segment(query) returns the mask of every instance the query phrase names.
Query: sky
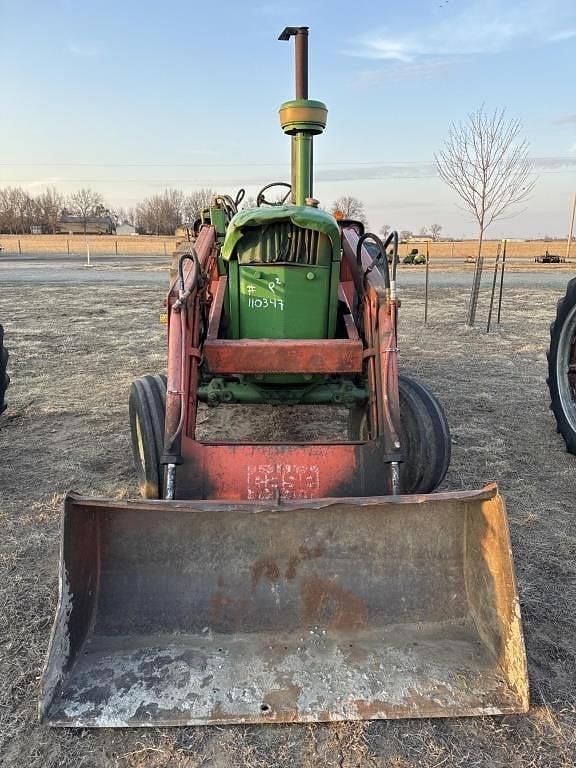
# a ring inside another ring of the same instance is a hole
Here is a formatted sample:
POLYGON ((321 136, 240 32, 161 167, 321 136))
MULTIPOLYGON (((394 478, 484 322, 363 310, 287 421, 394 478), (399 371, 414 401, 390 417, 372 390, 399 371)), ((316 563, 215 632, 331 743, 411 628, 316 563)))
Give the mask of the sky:
POLYGON ((349 0, 274 0, 258 2, 171 0, 156 1, 0 0, 0 186, 21 185, 34 194, 52 184, 65 194, 86 186, 101 192, 110 206, 129 206, 170 186, 189 192, 205 186, 233 194, 242 185, 251 196, 266 182, 289 180, 290 143, 280 129, 277 111, 281 103, 293 97, 293 43, 277 41, 284 26, 310 26, 310 97, 324 101, 329 108, 327 131, 315 140, 315 195, 326 208, 340 195, 356 195, 364 204, 371 228, 376 232, 384 224, 416 232, 435 222, 447 236, 474 236, 475 227, 470 215, 458 207, 458 198, 436 175, 433 158, 445 141, 450 123, 461 121, 483 104, 486 110, 505 108, 509 117, 519 119, 533 159, 536 182, 529 200, 512 216, 491 226, 489 237, 566 236, 576 181, 576 0, 349 0))

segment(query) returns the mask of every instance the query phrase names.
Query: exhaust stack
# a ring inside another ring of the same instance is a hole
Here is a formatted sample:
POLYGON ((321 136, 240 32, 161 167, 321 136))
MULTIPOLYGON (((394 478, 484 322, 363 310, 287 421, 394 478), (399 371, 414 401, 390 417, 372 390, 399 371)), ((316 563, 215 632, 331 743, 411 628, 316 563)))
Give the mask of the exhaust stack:
POLYGON ((285 41, 295 36, 295 99, 282 104, 279 110, 281 126, 284 132, 292 137, 291 179, 292 185, 292 202, 297 205, 305 205, 307 199, 313 197, 313 136, 321 134, 326 127, 327 109, 325 103, 308 99, 308 27, 286 27, 278 38, 285 41))

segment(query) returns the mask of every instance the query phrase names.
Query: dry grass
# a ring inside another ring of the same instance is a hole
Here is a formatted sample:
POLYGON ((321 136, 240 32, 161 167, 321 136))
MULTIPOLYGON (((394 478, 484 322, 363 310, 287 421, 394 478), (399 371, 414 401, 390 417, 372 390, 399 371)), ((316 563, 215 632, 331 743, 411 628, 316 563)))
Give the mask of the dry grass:
MULTIPOLYGON (((165 236, 125 236, 103 235, 87 237, 91 253, 135 255, 166 254, 170 256, 181 238, 165 236)), ((0 235, 0 245, 8 252, 18 253, 19 247, 23 254, 32 253, 51 253, 63 255, 67 253, 84 255, 86 251, 86 240, 83 235, 0 235)), ((555 241, 548 243, 541 241, 509 241, 507 248, 507 258, 513 262, 519 260, 525 264, 534 262, 535 257, 543 254, 548 247, 549 252, 565 257, 567 241, 555 241)), ((429 249, 431 264, 436 260, 449 260, 460 266, 468 258, 476 256, 477 241, 468 240, 454 243, 445 242, 429 243, 429 249)), ((424 253, 426 249, 426 243, 414 243, 400 244, 400 256, 405 256, 413 248, 417 248, 424 253)), ((492 258, 496 253, 499 241, 485 241, 484 254, 487 259, 492 258)), ((576 253, 573 246, 572 259, 576 253)))
MULTIPOLYGON (((163 289, 130 288, 129 301, 122 286, 92 287, 4 287, 0 292, 0 313, 12 354, 9 410, 0 420, 0 763, 4 768, 261 768, 265 766, 366 768, 570 768, 576 764, 576 543, 573 504, 576 475, 576 458, 565 454, 550 417, 545 381, 545 355, 548 328, 557 296, 547 289, 507 291, 503 329, 490 335, 463 329, 464 294, 456 290, 435 290, 430 326, 422 328, 423 297, 411 290, 403 295, 401 337, 403 370, 425 380, 443 398, 451 421, 454 440, 453 462, 445 486, 452 489, 474 487, 493 479, 500 481, 508 506, 531 676, 532 708, 528 716, 284 726, 126 730, 51 730, 36 723, 36 701, 40 673, 55 605, 59 502, 63 491, 71 487, 88 494, 133 495, 137 492, 129 451, 126 406, 128 385, 134 376, 163 369, 164 328, 157 323, 157 308, 163 289)), ((203 428, 209 432, 219 411, 203 413, 203 428)))
POLYGON ((48 253, 63 255, 68 253, 86 255, 86 239, 88 242, 91 254, 146 255, 166 255, 170 257, 181 238, 166 236, 138 236, 90 235, 86 238, 82 235, 8 235, 0 234, 0 245, 4 250, 0 252, 0 256, 5 252, 28 254, 48 253))

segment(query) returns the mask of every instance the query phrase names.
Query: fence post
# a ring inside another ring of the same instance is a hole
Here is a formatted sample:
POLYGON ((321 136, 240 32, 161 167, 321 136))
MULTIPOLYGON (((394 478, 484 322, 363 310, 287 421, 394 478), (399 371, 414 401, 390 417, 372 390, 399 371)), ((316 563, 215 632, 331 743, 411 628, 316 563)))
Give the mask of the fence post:
POLYGON ((70 247, 68 238, 66 242, 67 244, 67 251, 68 257, 70 254, 70 247))
POLYGON ((117 257, 118 255, 118 243, 116 238, 115 243, 115 253, 117 257))
POLYGON ((507 239, 503 239, 503 244, 502 261, 501 268, 501 274, 499 294, 499 298, 497 318, 497 324, 499 325, 501 321, 501 309, 503 289, 504 275, 506 257, 507 243, 507 239))
POLYGON ((22 252, 21 247, 21 241, 19 237, 18 239, 18 245, 19 253, 21 256, 22 252))
POLYGON ((489 333, 490 329, 491 321, 497 277, 498 269, 499 265, 499 261, 501 246, 501 242, 499 242, 495 259, 495 263, 493 277, 491 294, 489 310, 487 323, 487 327, 486 332, 489 333))
POLYGON ((167 257, 166 242, 164 241, 163 242, 164 255, 166 259, 167 257))

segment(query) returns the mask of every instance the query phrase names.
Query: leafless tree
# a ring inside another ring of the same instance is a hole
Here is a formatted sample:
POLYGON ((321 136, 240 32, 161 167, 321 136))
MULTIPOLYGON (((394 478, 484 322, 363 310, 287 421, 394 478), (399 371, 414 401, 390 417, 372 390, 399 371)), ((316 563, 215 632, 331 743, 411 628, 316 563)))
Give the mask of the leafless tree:
POLYGON ((182 214, 184 203, 184 195, 182 191, 174 189, 166 189, 163 193, 147 198, 136 206, 136 224, 139 231, 146 234, 165 235, 174 235, 175 230, 182 222, 182 214))
POLYGON ((246 210, 256 208, 256 198, 252 196, 247 196, 242 203, 241 208, 241 210, 246 210))
POLYGON ((410 230, 401 230, 399 234, 401 242, 402 241, 407 241, 411 238, 412 238, 413 234, 410 230))
POLYGON ((182 213, 183 221, 188 224, 192 224, 199 215, 201 211, 209 206, 213 197, 217 194, 215 191, 209 188, 202 188, 191 193, 185 196, 182 208, 182 213))
POLYGON ((438 224, 432 224, 429 228, 430 233, 432 237, 433 241, 437 241, 439 239, 441 230, 442 230, 442 226, 438 224))
POLYGON ((64 203, 64 196, 58 192, 55 187, 50 187, 36 197, 36 201, 38 221, 34 222, 42 227, 43 232, 50 232, 55 235, 58 230, 58 222, 64 203))
POLYGON ((105 211, 104 201, 101 194, 89 188, 82 188, 68 197, 67 202, 68 209, 72 214, 77 216, 82 220, 85 234, 87 230, 87 223, 89 218, 100 214, 105 211))
POLYGON ((387 237, 391 230, 391 229, 390 225, 386 224, 384 224, 380 229, 380 234, 384 240, 387 237))
POLYGON ((357 198, 353 196, 342 196, 335 200, 330 209, 333 214, 339 213, 343 214, 343 218, 360 221, 366 225, 367 223, 367 219, 364 208, 364 204, 357 198))
POLYGON ((30 231, 31 224, 34 224, 37 216, 36 205, 29 193, 20 187, 8 187, 0 190, 0 231, 16 234, 18 233, 23 234, 30 231))
POLYGON ((435 157, 437 169, 441 178, 459 197, 465 210, 472 214, 478 226, 478 253, 466 324, 474 325, 476 303, 482 270, 482 246, 486 230, 496 220, 505 217, 513 207, 527 199, 536 181, 531 179, 532 165, 529 159, 527 142, 520 139, 521 123, 516 119, 508 119, 504 109, 488 113, 482 107, 470 114, 465 122, 451 125, 445 145, 435 157))

